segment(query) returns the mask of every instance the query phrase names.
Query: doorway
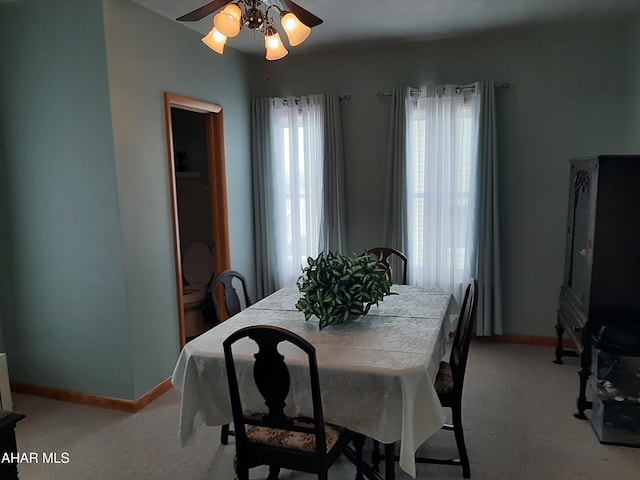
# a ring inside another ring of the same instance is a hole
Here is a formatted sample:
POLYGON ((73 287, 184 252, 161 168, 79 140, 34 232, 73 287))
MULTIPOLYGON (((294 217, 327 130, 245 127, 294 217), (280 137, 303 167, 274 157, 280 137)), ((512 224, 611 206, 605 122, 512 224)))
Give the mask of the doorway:
POLYGON ((179 315, 179 331, 181 347, 191 338, 187 328, 187 313, 185 309, 183 275, 183 254, 189 243, 205 243, 211 249, 213 265, 213 278, 223 271, 230 269, 229 226, 226 181, 226 167, 224 147, 223 111, 222 106, 170 93, 164 92, 169 175, 173 223, 177 299, 179 315), (181 128, 173 122, 184 121, 196 126, 189 141, 195 146, 186 149, 183 142, 177 149, 174 139, 181 128), (180 208, 179 199, 179 191, 190 192, 187 197, 182 196, 182 201, 195 202, 199 197, 205 203, 208 197, 208 205, 201 205, 185 214, 185 208, 180 208), (185 216, 209 215, 201 223, 184 231, 184 239, 181 238, 181 209, 183 230, 187 220, 185 216))

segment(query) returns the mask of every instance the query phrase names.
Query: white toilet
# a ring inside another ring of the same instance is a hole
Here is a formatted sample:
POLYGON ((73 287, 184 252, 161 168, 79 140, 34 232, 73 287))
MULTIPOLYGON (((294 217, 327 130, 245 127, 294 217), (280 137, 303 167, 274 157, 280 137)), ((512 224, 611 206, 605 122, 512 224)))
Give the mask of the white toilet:
POLYGON ((213 257, 209 247, 204 243, 199 241, 191 244, 186 250, 183 256, 182 266, 183 276, 183 300, 185 316, 185 331, 186 337, 192 337, 202 334, 207 328, 205 323, 204 308, 207 300, 208 286, 213 273, 213 257))

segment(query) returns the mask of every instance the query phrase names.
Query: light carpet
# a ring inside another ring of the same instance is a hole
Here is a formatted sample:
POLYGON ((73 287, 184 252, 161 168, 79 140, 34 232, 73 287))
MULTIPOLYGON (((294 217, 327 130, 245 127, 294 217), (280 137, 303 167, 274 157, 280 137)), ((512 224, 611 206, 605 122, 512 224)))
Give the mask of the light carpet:
MULTIPOLYGON (((471 478, 478 480, 571 480, 640 479, 640 448, 600 445, 589 422, 573 418, 578 387, 577 358, 565 358, 566 365, 553 365, 553 348, 497 343, 475 339, 471 345, 463 403, 464 427, 471 464, 471 478)), ((177 436, 180 398, 179 392, 172 390, 135 415, 19 394, 14 395, 15 410, 28 416, 15 427, 20 452, 36 452, 42 460, 42 453, 55 453, 61 462, 68 453, 67 463, 24 463, 19 466, 21 480, 63 479, 68 480, 127 480, 132 479, 203 480, 234 479, 233 462, 234 452, 233 437, 227 447, 219 444, 219 427, 204 427, 199 430, 193 443, 183 448, 177 436)), ((431 456, 442 453, 446 456, 455 454, 455 441, 451 432, 440 431, 420 449, 431 456)), ((462 479, 461 467, 441 465, 417 465, 419 479, 462 479)), ((342 457, 328 473, 332 480, 354 479, 355 467, 342 457)), ((279 477, 284 480, 311 479, 315 476, 284 470, 279 477)), ((265 468, 251 469, 251 479, 264 479, 268 475, 265 468)), ((396 466, 397 478, 401 480, 410 478, 396 466)))

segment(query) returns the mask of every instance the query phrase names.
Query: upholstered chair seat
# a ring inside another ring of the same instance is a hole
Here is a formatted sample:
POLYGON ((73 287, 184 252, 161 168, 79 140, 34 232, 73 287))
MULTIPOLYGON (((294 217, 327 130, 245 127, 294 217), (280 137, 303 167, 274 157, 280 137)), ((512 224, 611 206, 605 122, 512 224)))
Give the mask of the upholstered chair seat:
MULTIPOLYGON (((254 425, 248 425, 246 430, 248 441, 254 443, 312 453, 316 451, 316 438, 315 434, 254 425)), ((325 435, 326 451, 330 452, 346 429, 325 423, 324 427, 325 435)), ((300 426, 313 427, 313 422, 301 420, 294 420, 294 426, 300 426)))
POLYGON ((439 396, 452 394, 454 387, 454 382, 453 375, 450 363, 441 360, 435 382, 435 389, 439 396))

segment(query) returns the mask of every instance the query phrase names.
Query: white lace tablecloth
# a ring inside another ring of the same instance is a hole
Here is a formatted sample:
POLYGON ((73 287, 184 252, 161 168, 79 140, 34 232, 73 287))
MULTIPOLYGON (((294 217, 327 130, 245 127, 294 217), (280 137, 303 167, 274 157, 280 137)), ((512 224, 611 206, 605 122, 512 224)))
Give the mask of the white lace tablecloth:
MULTIPOLYGON (((315 346, 318 362, 325 420, 386 443, 400 442, 400 467, 415 478, 414 452, 428 438, 442 427, 445 417, 433 385, 438 366, 445 353, 447 336, 451 330, 450 315, 457 312, 457 304, 450 294, 437 289, 426 289, 410 286, 394 286, 392 290, 398 294, 389 296, 367 315, 340 325, 326 327, 321 332, 315 317, 306 322, 303 314, 294 308, 300 294, 295 287, 287 287, 264 299, 185 345, 174 369, 172 383, 182 394, 179 435, 184 446, 191 440, 197 428, 203 424, 213 426, 233 423, 228 390, 222 343, 231 333, 243 327, 258 324, 279 326, 299 334, 315 346)), ((309 415, 312 409, 307 394, 289 399, 286 412, 292 415, 309 415)), ((280 348, 287 358, 293 384, 307 382, 296 368, 295 352, 280 348)), ((265 411, 259 394, 255 390, 244 407, 258 411, 265 411)), ((233 353, 248 358, 258 349, 248 340, 233 353)), ((248 368, 245 376, 248 385, 253 382, 248 368)))

